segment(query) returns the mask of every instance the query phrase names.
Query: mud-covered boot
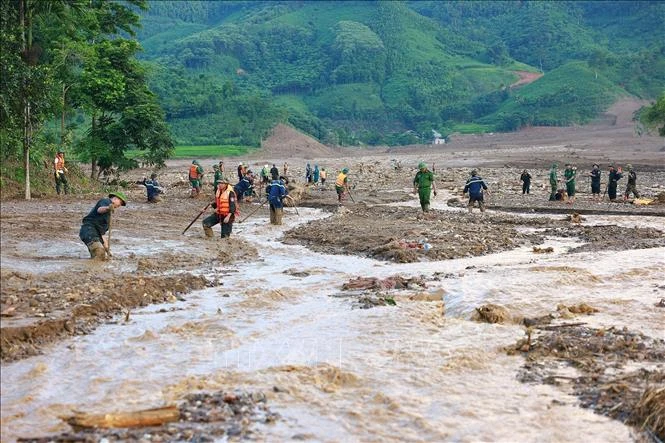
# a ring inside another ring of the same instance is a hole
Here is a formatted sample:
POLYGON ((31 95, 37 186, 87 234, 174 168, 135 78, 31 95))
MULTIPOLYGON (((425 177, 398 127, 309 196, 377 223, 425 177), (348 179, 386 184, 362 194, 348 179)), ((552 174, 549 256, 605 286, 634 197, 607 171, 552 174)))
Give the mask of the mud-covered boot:
POLYGON ((277 221, 277 209, 275 209, 271 208, 270 213, 270 223, 274 225, 278 224, 277 221))
POLYGON ((97 242, 91 242, 91 243, 87 245, 90 255, 91 255, 91 259, 98 260, 105 260, 106 258, 106 251, 101 243, 97 242))
POLYGON ((204 233, 206 238, 211 238, 214 236, 212 228, 207 226, 203 226, 204 233))
POLYGON ((274 224, 277 225, 282 225, 283 210, 282 208, 279 208, 275 209, 275 220, 274 224))
POLYGON ((422 208, 423 210, 423 212, 429 212, 429 204, 424 204, 422 208))

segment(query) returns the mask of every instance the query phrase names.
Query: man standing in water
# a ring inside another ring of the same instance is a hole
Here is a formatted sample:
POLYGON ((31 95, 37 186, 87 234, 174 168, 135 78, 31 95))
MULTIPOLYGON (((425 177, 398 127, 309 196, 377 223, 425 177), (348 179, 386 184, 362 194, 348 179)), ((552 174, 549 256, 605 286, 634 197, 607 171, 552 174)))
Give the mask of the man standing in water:
POLYGON ((594 200, 600 200, 601 176, 601 172, 598 164, 594 164, 592 171, 590 171, 589 175, 591 178, 591 188, 592 196, 594 200))
POLYGON ((624 196, 624 202, 629 198, 631 192, 633 193, 634 197, 639 199, 640 195, 636 188, 636 174, 631 164, 626 164, 626 168, 628 171, 628 180, 627 185, 624 196))
POLYGON ((221 238, 230 237, 232 230, 232 225, 237 215, 236 194, 230 185, 228 179, 222 179, 218 186, 215 196, 215 202, 211 205, 215 209, 215 213, 205 218, 202 223, 205 236, 210 238, 213 237, 212 227, 221 223, 221 238))
POLYGON ((551 188, 551 192, 550 196, 549 201, 555 201, 558 188, 558 184, 557 169, 558 165, 555 163, 553 163, 550 170, 549 175, 549 181, 551 188))
POLYGON ((86 245, 92 259, 104 260, 108 251, 108 240, 103 237, 109 229, 112 211, 121 206, 126 206, 126 196, 121 192, 111 192, 108 197, 100 199, 88 214, 82 220, 82 225, 79 233, 79 237, 86 245))
POLYGON ((430 204, 430 197, 433 188, 434 197, 437 193, 434 178, 434 174, 428 170, 427 165, 423 162, 418 163, 418 171, 415 176, 413 181, 414 193, 418 193, 421 208, 423 212, 428 212, 430 204))
POLYGON ((473 208, 474 202, 477 201, 481 212, 485 211, 484 199, 483 190, 489 189, 481 177, 477 175, 477 171, 472 169, 471 173, 471 177, 467 181, 464 188, 463 193, 465 195, 468 191, 469 196, 468 209, 471 214, 473 208))
POLYGON ((283 209, 283 205, 282 200, 288 195, 288 191, 283 181, 278 178, 272 181, 266 188, 266 197, 269 203, 270 211, 270 220, 271 224, 278 225, 282 225, 283 209))

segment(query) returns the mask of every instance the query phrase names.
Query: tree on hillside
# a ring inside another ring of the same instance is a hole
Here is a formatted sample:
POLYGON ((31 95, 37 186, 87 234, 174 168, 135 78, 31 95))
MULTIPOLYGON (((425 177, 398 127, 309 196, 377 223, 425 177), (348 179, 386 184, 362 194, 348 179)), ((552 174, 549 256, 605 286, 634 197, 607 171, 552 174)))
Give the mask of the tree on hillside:
POLYGON ((657 101, 653 105, 643 108, 640 112, 640 122, 644 124, 648 128, 657 130, 659 135, 665 137, 665 93, 663 93, 657 101))
MULTIPOLYGON (((99 0, 4 0, 0 4, 0 60, 2 65, 0 108, 0 134, 2 138, 2 155, 6 159, 22 156, 25 184, 25 198, 30 199, 30 171, 31 151, 35 143, 35 137, 47 121, 61 118, 61 142, 65 141, 64 110, 74 107, 82 108, 102 116, 106 132, 100 133, 100 127, 94 117, 90 133, 95 135, 90 150, 104 156, 112 163, 127 165, 132 163, 123 156, 126 149, 146 150, 148 160, 159 164, 172 151, 172 143, 155 98, 147 88, 144 72, 135 59, 139 46, 135 41, 120 36, 133 34, 133 29, 139 25, 139 16, 134 12, 136 8, 146 9, 146 0, 126 0, 122 2, 99 0)), ((98 159, 91 155, 94 171, 98 159)))

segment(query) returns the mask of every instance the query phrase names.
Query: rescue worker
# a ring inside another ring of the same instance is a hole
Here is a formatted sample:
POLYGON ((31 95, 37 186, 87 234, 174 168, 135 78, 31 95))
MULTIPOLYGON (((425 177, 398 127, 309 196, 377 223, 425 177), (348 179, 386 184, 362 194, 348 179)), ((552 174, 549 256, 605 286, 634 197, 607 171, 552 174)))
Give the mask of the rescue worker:
POLYGON ((318 184, 320 173, 318 165, 315 165, 312 175, 314 184, 318 184))
POLYGON ((143 184, 146 188, 147 198, 148 203, 157 203, 161 201, 161 197, 160 196, 163 192, 163 188, 161 187, 156 179, 158 174, 152 172, 150 180, 145 180, 143 184))
POLYGON ((530 192, 531 175, 526 169, 524 170, 523 170, 521 174, 520 179, 523 183, 522 187, 522 191, 523 195, 527 194, 527 196, 530 192))
POLYGON ((271 179, 274 180, 278 180, 279 178, 279 171, 275 164, 273 164, 271 170, 270 168, 271 179))
POLYGON ((574 203, 576 190, 576 172, 577 168, 570 164, 566 164, 566 168, 564 171, 565 182, 566 186, 566 191, 568 198, 568 203, 570 204, 574 203))
POLYGON ((272 181, 266 188, 266 197, 269 203, 270 211, 270 220, 271 224, 278 225, 282 225, 283 209, 283 205, 282 200, 288 195, 288 191, 283 181, 278 178, 272 181))
POLYGON ((196 197, 200 194, 201 188, 201 180, 203 176, 204 171, 200 164, 197 160, 193 160, 189 170, 189 178, 191 186, 192 186, 191 197, 196 197))
POLYGON ((343 197, 349 190, 348 176, 349 170, 348 168, 343 168, 341 172, 338 175, 335 184, 335 189, 337 193, 338 197, 338 203, 341 204, 343 200, 343 197))
POLYGON ((621 168, 615 169, 614 165, 610 165, 609 169, 607 190, 608 196, 611 202, 615 202, 616 198, 618 181, 623 177, 621 168))
POLYGON ((286 162, 284 162, 283 167, 283 175, 284 177, 288 177, 288 168, 289 170, 288 163, 286 162))
POLYGON ((551 188, 551 192, 550 196, 549 201, 555 201, 556 199, 557 190, 558 184, 557 171, 558 165, 555 163, 553 163, 550 170, 549 175, 549 181, 551 188))
POLYGON ((261 169, 260 173, 261 179, 261 184, 267 184, 269 181, 269 171, 268 164, 267 164, 261 169))
POLYGON ((433 188, 434 196, 438 195, 437 194, 434 178, 434 174, 428 170, 427 165, 423 162, 418 163, 418 171, 415 176, 413 181, 414 193, 418 192, 421 207, 423 212, 428 212, 430 204, 430 197, 433 188))
POLYGON ((121 192, 112 192, 105 198, 100 199, 86 216, 82 220, 79 237, 87 247, 92 259, 105 260, 108 249, 108 240, 103 237, 109 229, 111 214, 115 209, 126 205, 127 197, 121 192))
POLYGON ((463 194, 466 194, 468 191, 469 197, 468 208, 469 212, 472 212, 473 206, 477 200, 481 213, 485 211, 483 191, 489 189, 485 183, 482 178, 478 176, 476 170, 471 170, 471 177, 467 181, 463 190, 463 194))
POLYGON ((234 191, 237 197, 237 201, 243 201, 244 197, 248 195, 251 195, 253 186, 251 174, 251 171, 246 172, 239 181, 234 187, 234 191))
POLYGON ((592 169, 588 174, 591 178, 591 190, 593 199, 596 200, 600 199, 601 177, 601 172, 598 164, 594 164, 592 169))
POLYGON ((235 219, 239 214, 236 199, 236 194, 227 179, 223 179, 218 185, 215 195, 215 200, 212 205, 216 212, 203 219, 202 223, 205 236, 209 238, 213 238, 213 232, 212 227, 221 223, 221 238, 231 237, 232 229, 232 225, 235 219))
POLYGON ((640 195, 636 188, 636 177, 637 179, 636 173, 633 169, 632 164, 627 164, 626 167, 628 171, 628 178, 627 185, 624 196, 624 202, 628 199, 631 192, 633 193, 634 197, 639 199, 640 195))
POLYGON ((214 188, 214 192, 216 192, 219 184, 223 179, 223 174, 221 170, 219 165, 215 165, 213 166, 214 174, 214 185, 213 183, 214 188))
POLYGON ((237 170, 238 180, 242 180, 243 176, 244 176, 245 170, 242 162, 238 164, 237 170))
POLYGON ((325 182, 327 178, 327 172, 325 168, 322 168, 320 173, 321 185, 324 186, 325 186, 325 182))
POLYGON ((65 175, 68 171, 65 165, 64 155, 64 151, 59 150, 56 155, 54 162, 54 175, 56 191, 59 196, 61 192, 61 185, 63 186, 65 195, 69 194, 68 193, 68 182, 65 175))
POLYGON ((306 183, 308 183, 308 184, 312 182, 312 171, 311 167, 309 163, 307 163, 306 166, 306 183))
POLYGON ((225 172, 224 161, 219 161, 218 165, 219 167, 219 169, 222 175, 223 176, 225 172))

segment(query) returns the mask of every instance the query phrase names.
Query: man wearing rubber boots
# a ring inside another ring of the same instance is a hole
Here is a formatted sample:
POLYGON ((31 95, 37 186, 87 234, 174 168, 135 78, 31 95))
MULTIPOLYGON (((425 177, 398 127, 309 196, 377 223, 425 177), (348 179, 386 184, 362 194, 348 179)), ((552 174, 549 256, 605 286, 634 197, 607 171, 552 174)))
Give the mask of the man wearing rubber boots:
POLYGON ((103 198, 99 200, 89 213, 82 220, 82 224, 79 235, 80 238, 88 248, 92 259, 104 260, 108 251, 108 242, 103 236, 109 229, 111 219, 111 215, 115 209, 126 205, 127 198, 123 192, 114 192, 109 194, 108 198, 103 198))
POLYGON ((471 170, 471 177, 467 181, 464 188, 463 193, 465 195, 468 191, 469 197, 468 208, 469 212, 472 212, 473 206, 475 201, 477 201, 481 212, 485 212, 485 208, 483 190, 487 190, 488 188, 483 179, 477 175, 477 170, 471 170))
POLYGON ((202 222, 204 232, 206 237, 213 238, 212 226, 221 224, 221 238, 231 237, 232 229, 232 225, 238 213, 237 208, 236 194, 227 179, 222 179, 218 186, 215 196, 215 202, 211 205, 215 209, 215 213, 205 218, 202 222))
POLYGON ((413 181, 414 191, 418 193, 421 207, 423 212, 428 212, 430 204, 430 197, 433 188, 434 197, 437 193, 433 173, 427 169, 427 165, 423 162, 418 163, 418 171, 413 181))
POLYGON ((283 205, 282 200, 288 195, 288 191, 283 181, 278 178, 278 179, 272 181, 266 188, 266 197, 269 203, 270 209, 270 220, 271 224, 278 225, 282 225, 283 209, 283 205))

